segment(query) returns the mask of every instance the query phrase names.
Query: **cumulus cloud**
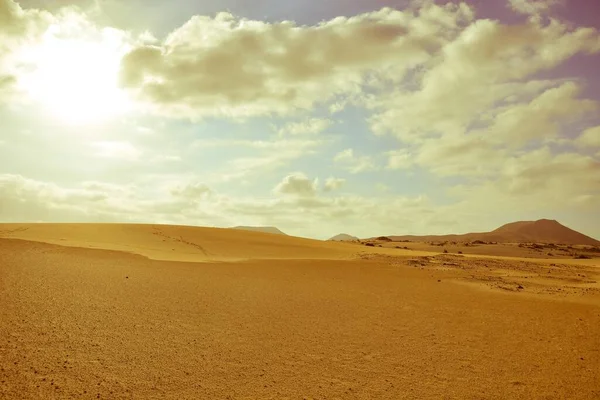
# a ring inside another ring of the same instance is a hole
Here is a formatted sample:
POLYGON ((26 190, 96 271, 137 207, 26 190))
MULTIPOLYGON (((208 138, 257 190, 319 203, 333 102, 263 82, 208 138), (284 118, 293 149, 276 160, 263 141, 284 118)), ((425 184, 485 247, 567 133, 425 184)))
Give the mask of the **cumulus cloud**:
POLYGON ((275 193, 308 197, 314 196, 316 194, 318 185, 318 179, 311 180, 305 175, 301 173, 295 173, 285 177, 274 189, 275 193))
POLYGON ((195 196, 200 187, 195 187, 193 182, 188 185, 173 189, 173 193, 155 193, 152 197, 147 197, 148 192, 152 193, 152 186, 118 185, 105 182, 84 182, 67 186, 61 186, 51 182, 35 180, 14 174, 0 174, 0 221, 13 222, 126 222, 213 225, 223 224, 225 219, 216 212, 219 203, 206 202, 200 203, 195 196))
POLYGON ((0 105, 16 92, 17 76, 17 66, 18 62, 14 58, 14 53, 21 47, 39 40, 40 36, 48 27, 52 21, 52 15, 48 13, 35 10, 23 10, 14 0, 0 0, 0 105))
POLYGON ((377 134, 391 133, 404 142, 416 142, 426 137, 434 137, 446 133, 463 133, 475 123, 486 124, 486 119, 509 106, 527 100, 545 90, 557 86, 557 82, 546 80, 524 80, 536 73, 551 69, 578 53, 595 53, 600 51, 600 35, 595 29, 583 27, 571 30, 564 24, 554 20, 546 25, 532 21, 517 25, 507 25, 491 20, 478 20, 461 32, 457 38, 444 46, 440 54, 439 62, 424 72, 415 89, 408 90, 403 88, 395 89, 370 101, 370 106, 376 111, 371 120, 372 129, 377 134))
POLYGON ((39 33, 46 28, 51 20, 51 14, 37 10, 23 10, 17 2, 12 0, 0 0, 0 35, 9 38, 13 37, 22 38, 39 33))
POLYGON ((561 0, 509 0, 508 4, 511 9, 519 13, 529 15, 537 15, 545 13, 549 11, 554 6, 562 4, 564 2, 561 0))
POLYGON ((386 168, 392 170, 407 169, 411 167, 414 163, 412 155, 409 151, 405 150, 395 150, 393 151, 389 151, 384 154, 388 156, 388 162, 386 168))
MULTIPOLYGON (((408 147, 401 150, 387 152, 389 169, 404 169, 416 164, 439 176, 484 177, 494 176, 507 159, 526 146, 531 150, 544 143, 549 143, 559 139, 566 126, 578 121, 583 117, 593 115, 598 109, 598 102, 591 100, 578 98, 581 88, 573 82, 566 82, 559 86, 547 89, 530 101, 508 105, 499 109, 490 116, 485 126, 465 132, 449 133, 422 138, 408 147)), ((579 145, 585 143, 594 144, 594 132, 593 128, 584 133, 575 143, 579 145)))
POLYGON ((596 148, 600 148, 600 126, 594 126, 596 127, 591 127, 583 131, 581 135, 576 139, 575 144, 583 148, 587 148, 589 147, 596 148))
POLYGON ((136 47, 123 58, 121 80, 123 86, 138 94, 139 98, 156 107, 155 111, 181 116, 196 117, 211 115, 244 116, 272 114, 286 114, 298 109, 307 110, 340 94, 357 93, 367 81, 366 73, 381 74, 390 79, 400 80, 408 69, 429 59, 432 53, 456 34, 462 25, 473 18, 472 10, 463 3, 439 6, 428 0, 420 9, 400 11, 387 8, 349 18, 341 17, 312 26, 298 26, 288 21, 273 23, 238 18, 228 13, 219 13, 215 17, 195 16, 168 36, 160 45, 136 47))
POLYGON ((475 177, 488 176, 494 173, 508 153, 502 148, 498 147, 488 138, 474 135, 464 136, 456 136, 449 135, 436 139, 428 139, 419 145, 414 163, 439 176, 450 176, 475 177))
POLYGON ((346 182, 346 180, 341 178, 330 177, 326 179, 323 189, 324 191, 329 192, 337 190, 341 188, 346 182))
POLYGON ((600 194, 600 161, 588 156, 584 156, 580 154, 567 152, 558 154, 553 153, 547 146, 522 155, 510 157, 505 163, 498 181, 500 185, 505 187, 510 193, 519 194, 531 192, 548 194, 556 192, 552 195, 561 198, 572 198, 589 194, 600 194))
POLYGON ((355 234, 361 236, 373 236, 372 232, 388 231, 395 226, 403 227, 405 231, 409 229, 413 232, 422 231, 427 224, 435 223, 436 218, 432 216, 432 204, 427 196, 390 196, 383 203, 381 198, 352 195, 334 195, 320 196, 317 190, 318 178, 312 179, 301 173, 287 175, 274 191, 279 195, 281 188, 287 192, 288 196, 280 196, 274 199, 229 199, 223 202, 223 208, 228 215, 243 216, 244 220, 251 220, 254 225, 275 225, 288 231, 315 237, 325 238, 349 229, 355 234))
MULTIPOLYGON (((597 100, 586 98, 582 89, 584 82, 577 78, 538 79, 539 73, 548 71, 578 54, 593 54, 600 51, 600 33, 591 27, 571 28, 556 20, 544 23, 534 18, 513 26, 490 20, 477 20, 442 48, 440 55, 410 85, 398 87, 368 99, 367 104, 374 112, 370 120, 373 132, 377 134, 392 134, 402 143, 399 149, 385 152, 388 169, 403 169, 417 166, 440 177, 459 177, 465 182, 450 192, 461 193, 453 209, 468 214, 471 206, 483 213, 478 201, 490 212, 491 207, 499 209, 501 201, 516 207, 520 199, 532 206, 527 209, 533 212, 535 201, 545 203, 544 207, 550 214, 563 207, 577 207, 581 210, 598 196, 598 157, 566 152, 563 144, 573 142, 569 132, 575 127, 595 120, 599 104, 597 100), (552 151, 545 145, 559 142, 561 146, 552 151)), ((594 145, 597 134, 593 127, 588 129, 573 143, 580 149, 594 145)), ((510 209, 502 209, 504 213, 512 213, 510 209)))
POLYGON ((597 111, 600 105, 596 100, 578 98, 582 88, 574 82, 567 82, 557 87, 548 89, 528 103, 521 103, 508 107, 501 111, 494 117, 493 122, 489 127, 485 128, 486 134, 497 141, 513 143, 522 146, 532 139, 541 138, 547 139, 557 137, 561 131, 562 126, 576 121, 587 114, 591 114, 597 111))
POLYGON ((592 200, 600 200, 600 161, 592 157, 570 152, 556 153, 546 146, 536 150, 518 155, 507 156, 505 160, 496 166, 496 172, 487 179, 479 181, 477 185, 461 184, 449 190, 449 194, 456 196, 460 201, 450 207, 454 210, 481 214, 492 211, 501 214, 510 214, 516 207, 522 212, 538 215, 552 214, 565 209, 575 209, 579 212, 594 210, 596 206, 592 200))
POLYGON ((349 148, 338 152, 334 157, 334 161, 350 172, 355 174, 362 172, 377 170, 378 168, 371 156, 365 155, 356 156, 353 149, 349 148))
POLYGON ((133 193, 126 187, 119 187, 115 185, 95 182, 85 182, 77 188, 64 188, 53 183, 34 180, 19 175, 9 174, 0 174, 0 219, 4 221, 21 222, 50 221, 95 221, 118 220, 129 221, 134 209, 129 202, 132 198, 133 193))

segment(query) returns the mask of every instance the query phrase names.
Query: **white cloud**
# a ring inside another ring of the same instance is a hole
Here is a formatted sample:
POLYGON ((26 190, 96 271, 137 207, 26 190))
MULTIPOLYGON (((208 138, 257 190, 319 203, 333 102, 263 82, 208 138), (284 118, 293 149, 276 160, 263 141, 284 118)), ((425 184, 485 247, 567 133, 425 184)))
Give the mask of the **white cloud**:
POLYGON ((487 124, 487 118, 493 117, 496 109, 525 101, 560 82, 544 80, 524 80, 536 73, 551 69, 578 53, 592 53, 600 51, 600 35, 596 30, 589 28, 568 29, 566 25, 554 20, 546 25, 531 21, 518 25, 504 25, 494 20, 478 20, 465 29, 457 38, 444 46, 436 62, 417 79, 415 89, 400 88, 373 99, 368 104, 376 111, 371 120, 372 129, 377 134, 392 133, 404 142, 416 142, 428 137, 437 137, 443 133, 458 134, 463 133, 474 124, 487 124))
MULTIPOLYGON (((51 21, 52 17, 50 13, 32 9, 23 10, 18 3, 12 0, 0 0, 0 35, 10 38, 12 37, 25 38, 38 34, 44 30, 51 21)), ((2 44, 6 46, 7 42, 2 44)))
POLYGON ((356 156, 353 149, 349 148, 341 151, 334 156, 334 161, 342 166, 347 170, 352 173, 357 173, 376 170, 379 169, 378 167, 370 156, 366 155, 356 156))
POLYGON ((596 127, 591 127, 583 131, 581 135, 576 139, 575 144, 583 148, 600 148, 600 126, 594 126, 596 127))
POLYGON ((40 38, 42 33, 46 30, 52 21, 52 15, 48 13, 35 10, 23 10, 14 0, 0 0, 0 105, 4 102, 12 99, 17 90, 17 72, 18 60, 15 59, 15 52, 23 46, 37 42, 40 38))
POLYGON ((299 122, 292 122, 279 129, 279 135, 315 135, 323 132, 333 124, 333 120, 322 118, 310 118, 299 122))
POLYGON ((18 175, 0 174, 0 220, 16 222, 47 221, 76 221, 87 220, 104 221, 108 219, 116 220, 129 221, 135 210, 129 203, 133 195, 129 188, 95 182, 85 182, 78 188, 64 188, 52 183, 33 180, 18 175))
POLYGON ((575 153, 567 153, 553 154, 549 148, 545 147, 516 157, 511 157, 505 162, 499 184, 512 193, 519 194, 525 192, 540 192, 548 195, 552 194, 555 199, 545 198, 547 202, 589 194, 600 194, 600 162, 591 157, 575 153))
POLYGON ((301 173, 295 173, 285 177, 274 189, 275 193, 309 197, 316 195, 318 184, 318 179, 311 180, 305 175, 301 173))
POLYGON ((388 163, 386 168, 394 170, 403 169, 407 169, 411 167, 414 163, 412 154, 405 150, 395 150, 393 151, 389 151, 385 153, 388 157, 388 163))
POLYGON ((341 178, 330 177, 326 179, 323 190, 327 192, 335 191, 341 188, 346 182, 346 180, 341 178))
MULTIPOLYGON (((478 20, 442 48, 442 52, 411 84, 368 99, 367 104, 375 111, 370 122, 375 134, 391 133, 402 142, 401 149, 386 152, 388 169, 405 169, 415 165, 439 177, 457 177, 466 182, 452 190, 458 202, 448 207, 448 212, 468 214, 472 212, 513 214, 520 200, 526 201, 529 212, 540 212, 543 208, 550 215, 564 207, 582 212, 598 195, 598 161, 590 156, 558 150, 554 153, 543 145, 551 143, 563 145, 573 141, 568 136, 572 126, 593 118, 598 109, 598 101, 582 97, 583 82, 573 78, 546 80, 535 79, 537 73, 550 70, 578 53, 594 53, 600 51, 600 35, 596 30, 588 28, 571 29, 554 19, 544 25, 538 20, 532 19, 521 25, 504 25, 498 21, 478 20), (504 207, 504 202, 512 207, 504 207)), ((595 130, 591 128, 575 142, 580 148, 595 143, 595 130)))
MULTIPOLYGON (((598 109, 598 102, 587 99, 579 99, 580 87, 573 82, 565 82, 559 86, 547 89, 530 101, 513 103, 496 109, 491 114, 483 127, 464 132, 448 133, 442 135, 422 138, 401 150, 387 152, 389 169, 403 169, 414 165, 418 165, 440 176, 485 177, 494 176, 509 157, 532 143, 561 143, 565 141, 560 139, 564 126, 579 120, 584 116, 591 115, 598 109)), ((594 130, 589 130, 575 143, 593 143, 594 130)))
POLYGON ((210 196, 213 192, 206 184, 198 182, 192 182, 184 185, 178 185, 171 189, 171 194, 174 196, 183 198, 191 200, 195 200, 205 198, 210 196))
POLYGON ((354 150, 349 148, 341 151, 335 155, 334 160, 334 161, 343 162, 350 161, 354 159, 354 150))
POLYGON ((474 185, 460 185, 449 191, 462 200, 453 207, 459 209, 465 207, 477 212, 492 211, 501 214, 510 214, 516 206, 521 212, 546 212, 551 215, 559 210, 577 207, 577 211, 593 210, 594 206, 590 199, 600 199, 600 162, 591 157, 575 153, 554 154, 549 148, 545 147, 524 154, 507 157, 505 161, 497 166, 497 171, 491 178, 474 185))
POLYGON ((416 164, 439 176, 460 176, 464 177, 485 176, 495 172, 507 153, 501 148, 496 147, 488 138, 474 135, 465 135, 457 136, 447 135, 437 139, 426 139, 417 149, 416 164))
POLYGON ((155 112, 195 118, 210 115, 233 116, 247 116, 273 114, 287 114, 296 110, 308 110, 337 96, 358 93, 368 81, 365 74, 381 75, 389 79, 401 79, 408 68, 428 60, 432 52, 453 37, 463 24, 471 20, 473 11, 464 4, 439 6, 427 0, 417 12, 412 10, 400 11, 387 8, 349 18, 341 17, 312 26, 298 26, 290 22, 269 23, 238 18, 226 13, 219 13, 215 17, 195 16, 173 32, 158 46, 137 47, 122 59, 122 84, 138 95, 140 99, 153 106, 155 112))
POLYGON ((537 15, 548 12, 554 6, 562 4, 564 0, 509 0, 508 3, 509 7, 515 11, 522 14, 533 15, 537 15))
POLYGON ((332 103, 329 107, 329 112, 332 114, 337 113, 343 110, 346 106, 346 102, 340 101, 332 103))
POLYGON ((541 138, 550 139, 558 136, 563 125, 576 121, 587 114, 597 111, 599 104, 593 100, 577 98, 582 89, 575 82, 567 82, 557 87, 547 90, 528 103, 520 103, 507 107, 495 116, 492 124, 483 130, 493 140, 510 143, 519 147, 525 144, 532 139, 541 138))

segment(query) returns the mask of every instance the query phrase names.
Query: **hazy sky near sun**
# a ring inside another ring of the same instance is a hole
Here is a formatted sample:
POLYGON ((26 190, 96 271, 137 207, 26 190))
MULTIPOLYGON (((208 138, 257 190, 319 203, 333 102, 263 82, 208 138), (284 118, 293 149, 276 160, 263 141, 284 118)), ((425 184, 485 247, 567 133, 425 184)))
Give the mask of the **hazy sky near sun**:
POLYGON ((514 220, 553 219, 600 239, 600 53, 600 8, 595 0, 477 0, 465 1, 319 0, 295 1, 79 0, 0 0, 0 221, 129 222, 166 223, 209 226, 273 225, 290 234, 326 239, 341 232, 358 235, 458 233, 489 230, 514 220))

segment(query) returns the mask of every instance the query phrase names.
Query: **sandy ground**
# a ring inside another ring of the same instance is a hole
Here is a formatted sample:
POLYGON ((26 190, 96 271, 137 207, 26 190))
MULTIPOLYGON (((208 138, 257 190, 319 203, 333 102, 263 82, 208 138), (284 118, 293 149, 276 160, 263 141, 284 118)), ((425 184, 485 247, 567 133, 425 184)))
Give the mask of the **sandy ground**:
POLYGON ((548 247, 550 245, 536 245, 540 248, 535 248, 532 244, 507 243, 485 244, 468 244, 459 242, 454 244, 450 243, 445 245, 433 244, 425 242, 394 242, 370 241, 386 248, 395 248, 406 249, 415 251, 439 253, 445 251, 456 254, 460 252, 466 255, 479 255, 499 257, 526 258, 533 258, 547 260, 568 260, 575 259, 574 256, 582 254, 591 256, 595 258, 600 258, 600 253, 596 253, 586 250, 592 246, 572 246, 564 245, 548 247))
POLYGON ((250 232, 217 229, 140 225, 0 225, 0 399, 66 398, 286 399, 600 399, 600 269, 596 260, 565 264, 558 260, 486 258, 322 242, 250 232))

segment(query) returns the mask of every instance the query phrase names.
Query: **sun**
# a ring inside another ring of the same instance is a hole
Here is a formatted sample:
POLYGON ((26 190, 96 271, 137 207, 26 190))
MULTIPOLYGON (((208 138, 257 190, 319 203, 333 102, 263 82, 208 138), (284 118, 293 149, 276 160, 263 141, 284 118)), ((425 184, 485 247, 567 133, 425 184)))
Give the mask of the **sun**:
POLYGON ((50 37, 31 53, 33 61, 31 71, 23 80, 23 87, 32 99, 39 102, 52 116, 71 124, 91 124, 105 121, 128 110, 129 104, 126 94, 118 88, 118 76, 121 53, 115 46, 99 41, 50 37))

